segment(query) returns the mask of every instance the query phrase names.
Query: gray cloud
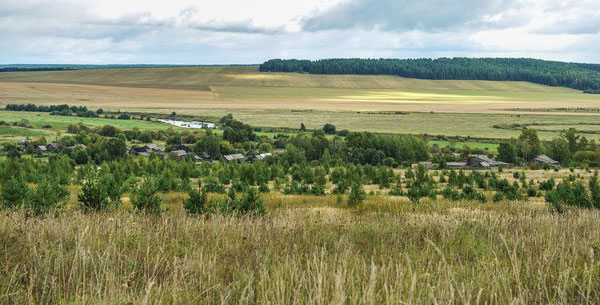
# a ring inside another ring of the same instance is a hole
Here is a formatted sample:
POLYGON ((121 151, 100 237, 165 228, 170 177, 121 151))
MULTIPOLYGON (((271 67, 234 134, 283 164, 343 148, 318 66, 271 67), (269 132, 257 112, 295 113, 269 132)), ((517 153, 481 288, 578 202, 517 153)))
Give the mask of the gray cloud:
POLYGON ((267 34, 273 34, 283 32, 284 26, 272 27, 263 27, 254 25, 251 19, 236 21, 228 21, 215 19, 207 20, 202 20, 196 17, 197 8, 187 8, 180 11, 177 16, 166 18, 155 18, 149 13, 141 13, 130 15, 126 15, 111 19, 95 19, 87 21, 88 24, 115 27, 137 27, 150 29, 167 28, 186 28, 206 31, 232 33, 267 34))
POLYGON ((426 1, 402 0, 352 0, 348 2, 344 2, 327 10, 305 19, 304 30, 311 31, 360 28, 365 29, 378 29, 386 31, 404 31, 411 30, 434 31, 446 31, 467 26, 475 27, 490 26, 500 26, 505 27, 524 23, 523 19, 515 18, 515 14, 506 14, 506 12, 518 6, 520 2, 516 0, 457 0, 450 2, 446 0, 430 0, 426 1), (493 16, 501 18, 493 20, 493 16), (512 22, 506 24, 507 20, 512 22))
POLYGON ((600 12, 593 10, 593 11, 576 16, 575 18, 563 19, 550 25, 541 28, 536 31, 536 33, 543 34, 571 34, 575 35, 590 34, 595 34, 600 33, 600 12))
POLYGON ((107 18, 96 14, 88 2, 69 0, 2 0, 0 7, 0 63, 162 63, 181 64, 258 63, 270 58, 384 57, 518 56, 596 62, 600 62, 600 55, 596 49, 600 42, 600 15, 589 7, 600 9, 600 2, 593 0, 583 5, 574 0, 565 6, 563 0, 460 0, 450 3, 444 0, 349 0, 330 9, 294 19, 292 29, 298 24, 304 25, 301 31, 288 31, 285 25, 268 27, 257 25, 255 15, 237 21, 228 16, 218 15, 207 17, 192 7, 182 9, 168 17, 159 18, 141 8, 138 13, 107 18), (543 46, 545 36, 540 34, 566 33, 577 37, 552 47, 543 46), (493 36, 494 30, 510 29, 507 34, 493 36), (535 42, 527 39, 513 33, 537 36, 535 42), (539 7, 531 6, 531 1, 544 2, 539 7), (535 17, 540 23, 529 22, 535 17))

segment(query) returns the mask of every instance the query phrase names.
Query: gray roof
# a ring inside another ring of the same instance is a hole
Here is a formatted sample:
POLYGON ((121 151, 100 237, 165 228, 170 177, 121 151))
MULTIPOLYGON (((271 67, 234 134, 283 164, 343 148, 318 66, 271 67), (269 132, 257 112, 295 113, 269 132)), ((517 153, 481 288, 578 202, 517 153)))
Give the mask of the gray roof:
POLYGON ((159 147, 158 145, 154 144, 147 144, 144 146, 153 151, 165 152, 165 148, 163 147, 159 147))
POLYGON ((559 164, 559 162, 554 160, 549 157, 545 155, 538 155, 531 161, 533 161, 550 164, 559 164))
POLYGON ((494 160, 485 155, 476 155, 472 157, 471 157, 481 164, 483 166, 507 166, 512 164, 495 160, 494 160))
POLYGON ((178 157, 185 157, 187 154, 187 152, 183 150, 175 150, 170 153, 178 157))
POLYGON ((229 155, 225 155, 223 156, 226 161, 243 160, 245 159, 245 156, 241 154, 231 154, 229 155))
POLYGON ((257 154, 256 159, 261 160, 266 158, 267 157, 272 156, 272 154, 270 153, 263 153, 258 155, 257 154))

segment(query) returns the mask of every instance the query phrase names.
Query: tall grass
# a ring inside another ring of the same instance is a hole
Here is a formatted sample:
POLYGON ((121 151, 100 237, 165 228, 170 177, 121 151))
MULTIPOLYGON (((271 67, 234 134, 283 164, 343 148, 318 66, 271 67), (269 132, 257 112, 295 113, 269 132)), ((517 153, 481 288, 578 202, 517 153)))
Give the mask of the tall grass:
MULTIPOLYGON (((501 203, 489 208, 467 203, 459 205, 442 201, 437 203, 440 209, 422 208, 393 210, 368 208, 379 199, 370 196, 363 209, 352 210, 336 206, 326 198, 320 205, 304 205, 298 202, 283 207, 267 196, 271 213, 265 218, 212 217, 200 218, 187 216, 178 208, 157 216, 120 211, 85 214, 73 210, 44 218, 29 218, 22 212, 2 212, 0 224, 0 304, 422 304, 600 304, 600 214, 595 211, 577 211, 558 216, 536 208, 514 210, 519 204, 501 203)), ((288 202, 298 201, 298 197, 290 197, 288 202)))

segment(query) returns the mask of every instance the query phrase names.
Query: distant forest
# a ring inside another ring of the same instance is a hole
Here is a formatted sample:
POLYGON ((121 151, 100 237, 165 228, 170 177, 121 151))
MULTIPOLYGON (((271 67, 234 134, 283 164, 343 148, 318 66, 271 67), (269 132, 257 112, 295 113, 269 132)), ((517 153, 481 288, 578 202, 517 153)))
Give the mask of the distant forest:
POLYGON ((600 92, 600 64, 593 64, 571 63, 522 58, 450 58, 428 59, 356 59, 325 59, 313 61, 292 59, 288 60, 277 59, 269 60, 259 66, 259 71, 264 72, 294 72, 316 74, 350 74, 373 75, 392 75, 410 78, 441 80, 483 80, 506 81, 525 81, 544 85, 565 87, 582 90, 588 93, 595 93, 600 92))

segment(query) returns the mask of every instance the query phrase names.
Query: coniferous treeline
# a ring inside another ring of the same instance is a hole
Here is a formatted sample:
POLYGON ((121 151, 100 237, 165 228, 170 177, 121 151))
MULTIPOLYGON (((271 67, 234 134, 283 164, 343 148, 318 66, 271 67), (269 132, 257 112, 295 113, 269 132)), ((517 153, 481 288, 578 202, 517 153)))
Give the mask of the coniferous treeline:
POLYGON ((341 58, 339 59, 325 59, 313 61, 292 59, 288 60, 276 59, 266 61, 258 68, 262 72, 295 72, 317 74, 350 74, 373 75, 394 75, 403 77, 425 79, 468 80, 523 81, 552 86, 560 86, 583 90, 600 90, 600 65, 594 64, 571 63, 522 58, 450 58, 428 59, 377 59, 341 58))

